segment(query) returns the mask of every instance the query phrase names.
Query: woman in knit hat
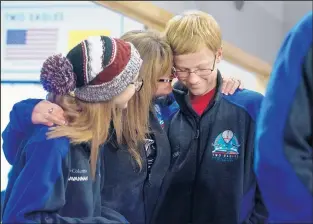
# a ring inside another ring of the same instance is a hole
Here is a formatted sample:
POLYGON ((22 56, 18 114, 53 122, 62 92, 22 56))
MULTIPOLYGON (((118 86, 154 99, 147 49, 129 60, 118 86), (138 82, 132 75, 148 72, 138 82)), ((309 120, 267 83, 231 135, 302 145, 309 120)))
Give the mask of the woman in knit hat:
MULTIPOLYGON (((3 223, 24 223, 28 222, 45 223, 127 223, 126 219, 121 215, 113 210, 101 206, 100 183, 103 175, 98 158, 99 146, 105 143, 112 133, 111 127, 114 126, 116 138, 118 142, 122 139, 121 110, 127 107, 127 103, 136 91, 140 90, 143 84, 142 80, 137 80, 142 61, 138 52, 132 44, 124 41, 103 36, 95 36, 84 40, 70 51, 67 56, 55 55, 48 58, 43 64, 40 77, 44 89, 49 92, 49 99, 61 107, 67 120, 68 125, 49 127, 38 125, 31 131, 31 135, 24 144, 20 146, 18 159, 14 163, 12 174, 7 187, 3 211, 3 223)), ((18 138, 9 125, 2 136, 5 142, 18 138)))

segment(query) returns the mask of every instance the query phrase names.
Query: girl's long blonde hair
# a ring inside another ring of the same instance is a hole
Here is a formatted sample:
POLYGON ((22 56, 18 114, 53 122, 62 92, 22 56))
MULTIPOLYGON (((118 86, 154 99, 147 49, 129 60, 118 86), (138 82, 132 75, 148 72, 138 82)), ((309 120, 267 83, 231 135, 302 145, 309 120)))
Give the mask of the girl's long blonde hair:
POLYGON ((69 138, 72 144, 78 144, 84 142, 91 142, 90 166, 93 179, 95 175, 98 155, 100 145, 104 143, 109 137, 112 122, 116 133, 118 142, 121 142, 122 135, 121 112, 118 108, 117 110, 112 102, 90 103, 82 101, 69 95, 62 95, 64 96, 49 94, 48 99, 52 102, 58 104, 64 111, 64 117, 68 120, 68 125, 64 126, 58 126, 50 128, 50 130, 47 134, 48 139, 51 138, 63 137, 64 136, 69 138))

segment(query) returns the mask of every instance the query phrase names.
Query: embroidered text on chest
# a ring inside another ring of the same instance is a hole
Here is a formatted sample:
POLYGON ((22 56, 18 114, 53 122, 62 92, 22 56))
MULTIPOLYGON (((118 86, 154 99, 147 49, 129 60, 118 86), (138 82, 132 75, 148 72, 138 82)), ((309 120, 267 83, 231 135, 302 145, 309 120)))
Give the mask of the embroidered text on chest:
POLYGON ((89 177, 88 178, 87 170, 85 169, 70 169, 70 175, 68 179, 68 181, 88 181, 89 177))

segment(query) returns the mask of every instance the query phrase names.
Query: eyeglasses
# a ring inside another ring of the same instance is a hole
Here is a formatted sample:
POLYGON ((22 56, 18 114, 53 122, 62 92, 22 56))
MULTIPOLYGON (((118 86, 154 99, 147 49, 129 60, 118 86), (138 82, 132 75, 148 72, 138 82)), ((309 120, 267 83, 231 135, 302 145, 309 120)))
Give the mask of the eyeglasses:
POLYGON ((140 79, 131 83, 132 84, 135 86, 135 90, 138 92, 142 89, 143 83, 143 79, 140 79))
POLYGON ((171 83, 173 79, 159 79, 158 82, 169 83, 171 83))
POLYGON ((216 56, 215 56, 212 69, 198 69, 193 71, 187 70, 181 71, 183 70, 177 70, 177 69, 173 67, 173 73, 177 75, 177 77, 181 79, 185 79, 192 73, 193 73, 200 77, 205 77, 210 75, 214 70, 215 66, 216 56))
POLYGON ((168 83, 172 83, 173 79, 177 77, 176 76, 175 71, 176 71, 174 67, 172 67, 171 72, 171 73, 170 77, 166 79, 167 78, 163 79, 158 79, 158 82, 168 83))

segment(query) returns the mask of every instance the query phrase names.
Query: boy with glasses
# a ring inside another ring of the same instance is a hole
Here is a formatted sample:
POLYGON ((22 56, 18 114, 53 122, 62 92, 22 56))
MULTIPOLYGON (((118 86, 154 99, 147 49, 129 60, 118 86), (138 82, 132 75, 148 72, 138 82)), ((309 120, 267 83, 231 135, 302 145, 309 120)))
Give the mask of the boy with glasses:
POLYGON ((221 94, 221 75, 217 68, 222 58, 222 41, 220 29, 214 18, 205 13, 196 11, 184 13, 175 17, 168 22, 165 33, 174 54, 174 72, 179 81, 174 86, 174 94, 180 109, 174 116, 169 125, 168 134, 172 150, 172 158, 170 172, 167 181, 168 190, 160 210, 157 223, 201 224, 205 223, 216 224, 266 223, 267 213, 262 201, 253 170, 254 137, 256 117, 263 95, 249 90, 236 91, 232 96, 221 94))

